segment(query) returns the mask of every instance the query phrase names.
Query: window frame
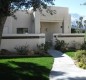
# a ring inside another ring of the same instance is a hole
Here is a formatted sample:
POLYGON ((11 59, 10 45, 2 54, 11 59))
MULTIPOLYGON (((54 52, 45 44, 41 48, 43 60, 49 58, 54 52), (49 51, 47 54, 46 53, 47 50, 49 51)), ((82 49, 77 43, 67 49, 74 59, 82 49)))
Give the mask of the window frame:
POLYGON ((17 28, 16 32, 17 30, 17 34, 24 34, 28 33, 28 28, 17 28))

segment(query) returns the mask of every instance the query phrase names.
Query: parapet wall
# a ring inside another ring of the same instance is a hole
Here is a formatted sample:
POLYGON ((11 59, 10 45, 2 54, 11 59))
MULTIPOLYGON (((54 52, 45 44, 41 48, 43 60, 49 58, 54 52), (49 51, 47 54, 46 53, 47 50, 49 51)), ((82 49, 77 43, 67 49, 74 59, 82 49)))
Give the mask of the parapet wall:
POLYGON ((15 51, 16 50, 14 49, 17 45, 18 46, 28 45, 30 49, 36 49, 37 47, 37 43, 39 45, 43 43, 45 43, 45 34, 10 34, 6 35, 6 34, 2 36, 1 45, 1 49, 6 49, 11 51, 15 51))

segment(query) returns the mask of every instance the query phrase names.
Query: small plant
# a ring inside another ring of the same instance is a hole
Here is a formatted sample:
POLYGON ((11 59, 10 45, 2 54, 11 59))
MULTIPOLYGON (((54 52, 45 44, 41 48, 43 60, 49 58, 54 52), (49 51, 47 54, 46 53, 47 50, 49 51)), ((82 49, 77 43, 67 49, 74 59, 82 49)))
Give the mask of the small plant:
POLYGON ((44 51, 44 44, 42 43, 41 45, 37 45, 38 54, 39 53, 44 51))
POLYGON ((44 51, 47 52, 48 50, 48 48, 49 50, 52 44, 50 42, 46 42, 44 45, 44 51))
POLYGON ((69 51, 73 51, 80 50, 81 44, 79 42, 73 41, 69 44, 70 46, 69 47, 69 51))
POLYGON ((65 51, 67 48, 68 43, 67 45, 64 40, 61 40, 61 41, 57 39, 56 40, 55 49, 58 50, 65 51))
POLYGON ((75 53, 75 58, 77 61, 78 66, 82 68, 86 69, 86 50, 80 50, 75 53))
POLYGON ((86 42, 84 42, 81 46, 82 51, 83 50, 86 50, 86 42))
POLYGON ((44 43, 46 44, 37 45, 39 55, 41 53, 47 53, 48 49, 51 47, 51 43, 49 42, 44 43))
POLYGON ((0 55, 12 55, 12 52, 6 49, 2 49, 1 48, 0 55))
POLYGON ((27 55, 28 51, 29 51, 28 46, 29 45, 23 45, 21 46, 16 46, 15 49, 16 50, 18 54, 23 55, 27 55))

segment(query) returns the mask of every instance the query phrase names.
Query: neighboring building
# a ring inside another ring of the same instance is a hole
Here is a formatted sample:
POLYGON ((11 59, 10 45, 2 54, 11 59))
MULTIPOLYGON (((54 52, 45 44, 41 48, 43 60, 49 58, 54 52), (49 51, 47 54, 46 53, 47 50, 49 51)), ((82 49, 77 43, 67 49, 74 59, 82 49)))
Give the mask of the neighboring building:
POLYGON ((53 38, 53 34, 56 33, 64 33, 62 34, 67 33, 71 33, 71 17, 70 17, 68 8, 64 7, 48 7, 55 11, 55 14, 51 15, 52 14, 47 13, 45 9, 44 8, 41 15, 40 12, 38 10, 35 12, 31 11, 25 12, 27 11, 17 11, 15 14, 17 18, 18 19, 14 19, 13 17, 8 17, 4 26, 3 34, 36 34, 45 33, 45 37, 46 41, 51 41, 53 38))

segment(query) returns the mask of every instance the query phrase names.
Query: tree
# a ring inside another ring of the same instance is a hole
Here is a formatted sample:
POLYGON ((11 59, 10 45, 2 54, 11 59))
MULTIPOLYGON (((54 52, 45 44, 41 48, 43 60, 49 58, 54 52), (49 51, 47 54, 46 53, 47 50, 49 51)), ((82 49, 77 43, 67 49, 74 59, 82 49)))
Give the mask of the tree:
POLYGON ((82 33, 83 23, 83 17, 80 17, 79 20, 76 21, 77 27, 77 33, 82 33))
MULTIPOLYGON (((86 41, 86 20, 84 20, 85 32, 85 43, 86 41)), ((85 5, 86 7, 86 2, 85 2, 82 4, 80 5, 85 5)))
POLYGON ((23 9, 27 10, 31 7, 33 7, 33 9, 35 12, 38 8, 41 12, 42 8, 45 8, 46 9, 48 4, 54 5, 54 1, 56 0, 0 0, 0 45, 1 43, 1 39, 3 30, 4 24, 6 20, 7 16, 14 16, 14 12, 18 10, 23 8, 23 9))
POLYGON ((84 4, 79 4, 82 5, 86 5, 86 2, 82 3, 84 4))
POLYGON ((84 39, 86 43, 86 20, 84 20, 85 32, 85 39, 84 39))
POLYGON ((80 17, 79 20, 76 21, 76 24, 77 24, 77 33, 82 33, 82 31, 85 31, 84 41, 86 42, 86 20, 83 20, 83 17, 80 17), (85 28, 85 30, 83 30, 85 28), (85 27, 83 28, 83 27, 85 27), (83 29, 82 29, 83 28, 83 29))

